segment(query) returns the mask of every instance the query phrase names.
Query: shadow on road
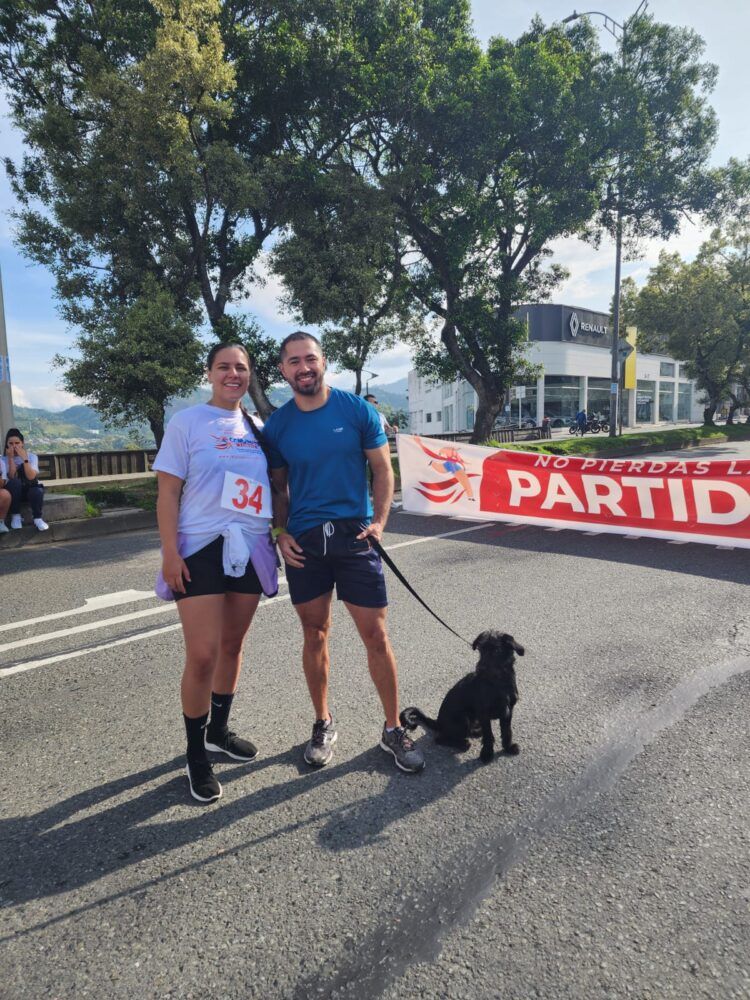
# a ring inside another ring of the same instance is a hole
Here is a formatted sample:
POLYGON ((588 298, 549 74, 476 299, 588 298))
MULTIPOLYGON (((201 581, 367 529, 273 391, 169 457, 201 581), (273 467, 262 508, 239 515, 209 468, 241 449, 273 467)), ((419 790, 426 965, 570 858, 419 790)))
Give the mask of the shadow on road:
MULTIPOLYGON (((377 746, 351 759, 315 772, 302 763, 302 745, 246 766, 223 765, 219 773, 224 787, 233 793, 209 808, 189 799, 182 756, 82 792, 32 815, 0 821, 0 843, 7 862, 0 885, 0 903, 6 907, 75 890, 144 861, 196 842, 240 822, 309 793, 313 795, 354 772, 385 773, 391 779, 381 792, 365 795, 354 804, 315 809, 315 802, 300 810, 298 820, 266 831, 261 835, 228 845, 234 853, 291 833, 310 824, 324 822, 318 838, 322 847, 333 851, 354 850, 378 840, 390 824, 417 811, 445 794, 479 765, 474 751, 463 760, 444 749, 427 773, 411 776, 399 772, 377 746), (289 780, 263 787, 237 798, 239 780, 252 781, 259 771, 279 765, 293 768, 298 773, 289 780), (153 821, 172 808, 180 808, 180 818, 159 823, 153 821), (130 795, 144 784, 160 782, 141 794, 130 795)), ((148 880, 150 886, 213 862, 216 852, 148 880)), ((143 888, 142 884, 114 895, 124 895, 143 888)), ((328 793, 320 801, 331 801, 328 793)))

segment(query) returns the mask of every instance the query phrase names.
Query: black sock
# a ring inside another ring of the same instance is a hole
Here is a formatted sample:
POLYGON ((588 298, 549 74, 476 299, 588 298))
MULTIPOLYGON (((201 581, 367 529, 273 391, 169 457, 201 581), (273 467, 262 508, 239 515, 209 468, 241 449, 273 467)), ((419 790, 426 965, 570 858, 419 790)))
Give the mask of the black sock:
POLYGON ((222 735, 227 731, 228 725, 228 720, 234 696, 234 694, 217 694, 212 692, 211 697, 211 717, 209 727, 210 732, 214 735, 222 735))
POLYGON ((198 761, 203 761, 207 760, 206 750, 204 744, 204 732, 208 718, 208 713, 196 718, 190 718, 183 713, 187 737, 187 756, 189 760, 198 761))

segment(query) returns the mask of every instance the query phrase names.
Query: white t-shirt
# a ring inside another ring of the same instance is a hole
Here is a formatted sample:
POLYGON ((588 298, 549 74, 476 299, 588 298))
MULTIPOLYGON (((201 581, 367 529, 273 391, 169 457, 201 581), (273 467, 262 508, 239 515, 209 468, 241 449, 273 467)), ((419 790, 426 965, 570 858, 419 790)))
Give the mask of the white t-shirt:
POLYGON ((265 456, 240 410, 230 411, 207 404, 200 404, 174 414, 167 425, 163 440, 152 469, 179 477, 185 483, 180 502, 178 532, 190 538, 181 554, 186 557, 208 544, 233 523, 240 523, 244 530, 254 533, 267 533, 271 517, 250 516, 239 511, 225 508, 221 504, 226 472, 261 485, 266 506, 270 507, 270 486, 265 456))
MULTIPOLYGON (((0 474, 4 480, 8 478, 8 469, 6 456, 0 456, 0 474)), ((39 472, 38 456, 34 453, 28 452, 28 459, 30 464, 35 471, 39 472)), ((17 468, 23 465, 23 459, 19 456, 14 456, 14 461, 17 468)))

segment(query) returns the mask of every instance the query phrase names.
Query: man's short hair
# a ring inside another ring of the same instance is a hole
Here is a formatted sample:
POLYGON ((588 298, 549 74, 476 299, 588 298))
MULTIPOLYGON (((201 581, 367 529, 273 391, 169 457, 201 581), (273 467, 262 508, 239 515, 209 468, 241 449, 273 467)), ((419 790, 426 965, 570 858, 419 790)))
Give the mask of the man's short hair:
POLYGON ((375 404, 377 401, 376 397, 372 394, 366 394, 364 397, 365 400, 368 401, 372 400, 375 404))
POLYGON ((286 348, 289 343, 294 341, 309 340, 313 341, 318 347, 322 355, 322 346, 317 337, 310 333, 302 331, 295 331, 287 336, 280 344, 279 355, 279 361, 283 360, 286 348))

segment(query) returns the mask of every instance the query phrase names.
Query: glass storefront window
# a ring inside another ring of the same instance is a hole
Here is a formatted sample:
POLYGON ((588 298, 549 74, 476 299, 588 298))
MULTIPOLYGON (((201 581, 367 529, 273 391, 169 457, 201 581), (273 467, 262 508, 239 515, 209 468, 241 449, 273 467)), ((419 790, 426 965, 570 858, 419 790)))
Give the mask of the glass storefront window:
POLYGON ((596 416, 600 418, 605 417, 608 421, 610 409, 610 379, 589 377, 588 382, 588 394, 586 410, 589 417, 596 416))
POLYGON ((661 421, 674 421, 674 400, 675 390, 674 383, 670 382, 659 382, 659 404, 658 419, 661 421))
POLYGON ((674 363, 660 362, 660 376, 674 378, 675 374, 675 367, 674 363))
POLYGON ((689 420, 691 416, 692 404, 692 387, 691 383, 680 383, 678 387, 678 405, 677 420, 689 420))
POLYGON ((443 431, 447 432, 451 432, 454 430, 453 425, 453 405, 451 404, 443 408, 443 431))
POLYGON ((571 423, 579 409, 580 378, 576 376, 551 376, 545 376, 544 383, 544 415, 549 417, 553 426, 558 426, 571 423))
POLYGON ((636 408, 636 423, 653 423, 655 419, 655 407, 656 385, 655 381, 637 380, 636 408))

